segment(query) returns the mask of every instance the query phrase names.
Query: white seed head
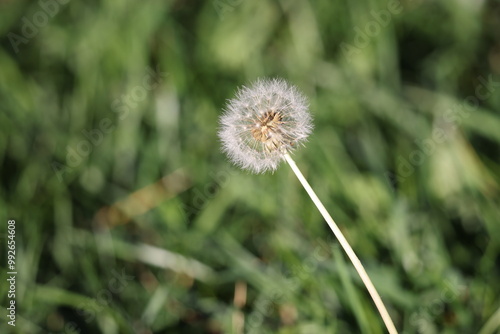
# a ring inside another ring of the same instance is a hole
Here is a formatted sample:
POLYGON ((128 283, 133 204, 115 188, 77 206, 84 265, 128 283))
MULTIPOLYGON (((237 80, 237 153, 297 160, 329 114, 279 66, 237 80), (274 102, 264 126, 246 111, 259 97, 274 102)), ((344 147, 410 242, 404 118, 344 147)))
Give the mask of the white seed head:
POLYGON ((220 119, 220 125, 219 136, 223 145, 223 151, 227 153, 230 159, 236 164, 255 173, 261 173, 271 170, 276 170, 284 155, 305 142, 313 127, 311 117, 309 113, 307 100, 302 93, 282 79, 259 79, 250 86, 239 88, 235 98, 229 100, 223 114, 220 119))

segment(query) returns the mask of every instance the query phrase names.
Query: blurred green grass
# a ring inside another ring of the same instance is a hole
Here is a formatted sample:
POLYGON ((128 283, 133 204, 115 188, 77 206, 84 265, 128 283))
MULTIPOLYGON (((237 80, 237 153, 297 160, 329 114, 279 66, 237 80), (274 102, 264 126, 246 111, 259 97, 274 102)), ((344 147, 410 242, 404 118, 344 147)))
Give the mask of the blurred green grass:
POLYGON ((309 95, 316 128, 306 148, 297 151, 293 156, 361 258, 402 333, 498 333, 500 327, 499 210, 500 96, 500 5, 498 1, 401 1, 401 13, 394 14, 371 35, 366 29, 368 22, 377 22, 373 13, 388 9, 391 3, 377 0, 352 2, 250 1, 149 1, 138 3, 129 1, 55 2, 3 1, 0 5, 0 145, 2 244, 2 273, 6 274, 7 219, 16 219, 17 327, 6 325, 6 284, 2 284, 1 333, 384 333, 382 322, 363 286, 322 219, 286 165, 273 174, 251 175, 232 167, 220 151, 216 123, 225 102, 239 86, 260 77, 284 77, 309 95), (247 287, 245 306, 233 302, 237 283, 247 287), (41 23, 32 37, 26 38, 26 23, 36 16, 41 23), (181 183, 160 181, 179 170, 187 176, 181 183), (366 34, 367 46, 359 47, 359 30, 366 34), (358 51, 346 55, 341 46, 347 44, 358 51), (116 274, 132 278, 117 284, 116 274), (42 13, 53 12, 44 24, 42 13), (236 325, 244 318, 244 331, 236 325), (84 133, 93 133, 94 144, 84 133), (117 201, 125 205, 116 212, 117 201))

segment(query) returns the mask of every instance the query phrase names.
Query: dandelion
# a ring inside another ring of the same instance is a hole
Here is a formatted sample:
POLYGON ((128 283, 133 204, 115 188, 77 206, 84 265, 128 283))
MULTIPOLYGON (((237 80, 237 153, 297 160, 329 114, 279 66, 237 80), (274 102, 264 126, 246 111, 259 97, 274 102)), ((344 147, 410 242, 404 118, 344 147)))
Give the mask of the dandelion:
POLYGON ((261 173, 270 170, 276 170, 284 155, 304 143, 313 128, 306 98, 293 86, 289 85, 286 81, 278 79, 259 80, 249 87, 244 87, 238 91, 234 99, 229 100, 225 112, 220 121, 221 127, 219 135, 223 144, 223 148, 233 162, 243 168, 256 173, 261 173))
POLYGON ((219 135, 223 144, 223 149, 234 163, 245 169, 258 173, 276 170, 281 160, 286 160, 338 240, 361 278, 381 316, 390 334, 398 333, 384 304, 361 262, 346 239, 289 154, 294 149, 304 143, 313 129, 312 120, 308 110, 308 104, 306 99, 295 87, 280 79, 264 80, 257 81, 249 87, 244 87, 238 91, 234 99, 229 100, 225 112, 220 119, 220 127, 219 135))

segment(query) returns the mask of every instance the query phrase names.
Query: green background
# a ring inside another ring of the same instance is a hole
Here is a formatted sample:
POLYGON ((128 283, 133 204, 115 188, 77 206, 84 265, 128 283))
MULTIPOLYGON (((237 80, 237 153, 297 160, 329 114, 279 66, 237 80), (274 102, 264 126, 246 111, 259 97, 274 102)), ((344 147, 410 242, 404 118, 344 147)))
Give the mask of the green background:
POLYGON ((233 0, 197 1, 0 1, 0 150, 1 286, 0 333, 386 333, 382 322, 357 274, 286 163, 273 174, 252 175, 233 166, 221 152, 217 132, 219 114, 238 87, 261 77, 282 77, 298 87, 309 98, 315 129, 306 146, 292 155, 360 257, 401 333, 498 333, 500 325, 500 202, 499 198, 500 110, 500 3, 496 1, 309 1, 233 0), (16 327, 7 326, 7 219, 16 220, 16 327))

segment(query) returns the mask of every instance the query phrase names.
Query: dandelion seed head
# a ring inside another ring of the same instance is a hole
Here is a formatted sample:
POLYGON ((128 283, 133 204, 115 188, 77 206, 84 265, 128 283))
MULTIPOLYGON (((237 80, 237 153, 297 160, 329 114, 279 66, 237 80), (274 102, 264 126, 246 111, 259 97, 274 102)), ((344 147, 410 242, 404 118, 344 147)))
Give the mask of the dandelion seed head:
POLYGON ((236 94, 235 98, 229 100, 223 114, 220 119, 220 125, 219 136, 223 145, 223 149, 234 163, 255 173, 261 173, 271 170, 276 170, 284 154, 290 152, 304 143, 311 132, 313 127, 311 117, 309 113, 307 100, 302 93, 282 79, 260 79, 249 86, 240 88, 236 94))

